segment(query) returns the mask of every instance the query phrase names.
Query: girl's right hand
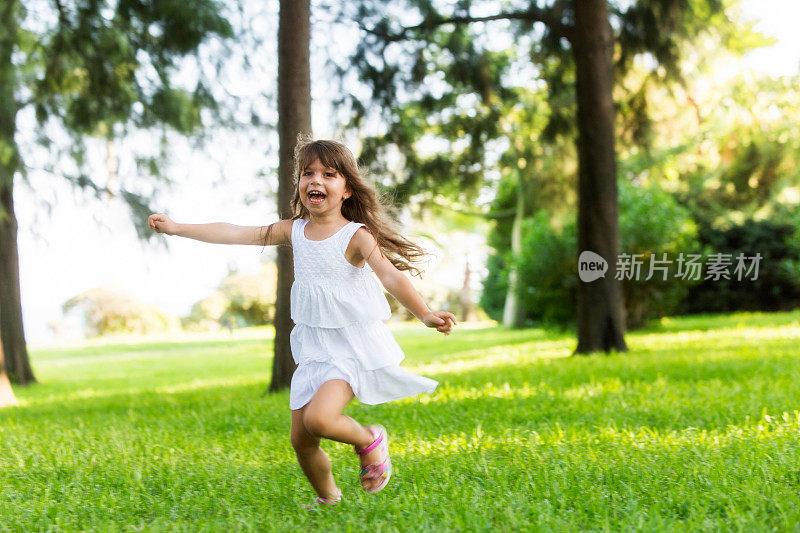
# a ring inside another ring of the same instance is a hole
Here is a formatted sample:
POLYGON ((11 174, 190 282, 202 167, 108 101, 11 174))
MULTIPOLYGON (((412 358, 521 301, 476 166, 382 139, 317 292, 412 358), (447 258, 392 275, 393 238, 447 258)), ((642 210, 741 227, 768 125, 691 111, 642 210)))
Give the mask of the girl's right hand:
POLYGON ((151 214, 148 219, 149 226, 158 233, 165 233, 168 235, 174 235, 176 230, 177 224, 164 214, 151 214))

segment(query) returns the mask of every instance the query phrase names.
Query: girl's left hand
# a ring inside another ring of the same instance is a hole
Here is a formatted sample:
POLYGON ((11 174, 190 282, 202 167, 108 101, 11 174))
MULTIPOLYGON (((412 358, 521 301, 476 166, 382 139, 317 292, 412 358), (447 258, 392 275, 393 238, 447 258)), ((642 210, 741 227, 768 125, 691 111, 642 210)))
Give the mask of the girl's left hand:
POLYGON ((453 325, 457 323, 455 316, 452 313, 443 311, 431 312, 424 316, 422 320, 427 327, 435 328, 446 335, 449 335, 453 325))

